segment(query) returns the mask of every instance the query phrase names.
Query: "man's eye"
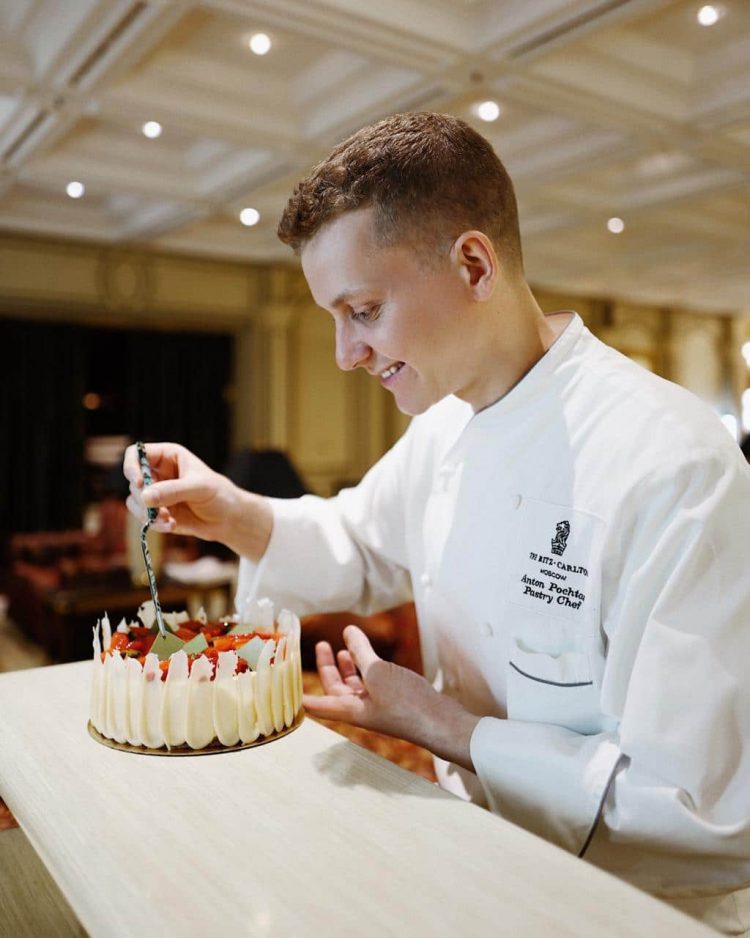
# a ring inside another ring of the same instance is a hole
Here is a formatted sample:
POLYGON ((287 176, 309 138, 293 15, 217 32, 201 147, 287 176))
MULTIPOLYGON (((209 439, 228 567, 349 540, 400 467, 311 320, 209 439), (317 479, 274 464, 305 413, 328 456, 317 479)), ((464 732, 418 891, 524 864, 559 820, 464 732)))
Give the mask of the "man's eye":
POLYGON ((373 321, 378 317, 381 308, 378 304, 365 309, 353 311, 352 316, 353 319, 361 321, 373 321))

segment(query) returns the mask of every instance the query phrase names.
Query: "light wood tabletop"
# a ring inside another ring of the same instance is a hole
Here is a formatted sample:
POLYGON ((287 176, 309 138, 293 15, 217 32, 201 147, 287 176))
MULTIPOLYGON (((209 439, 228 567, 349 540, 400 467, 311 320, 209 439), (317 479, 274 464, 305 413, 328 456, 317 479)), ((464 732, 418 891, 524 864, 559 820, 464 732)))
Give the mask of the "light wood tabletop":
POLYGON ((91 663, 82 662, 0 675, 0 792, 91 938, 249 935, 268 936, 520 936, 706 936, 714 933, 657 901, 480 808, 465 803, 307 719, 296 731, 267 745, 236 752, 190 757, 153 757, 112 750, 96 743, 87 732, 91 663))

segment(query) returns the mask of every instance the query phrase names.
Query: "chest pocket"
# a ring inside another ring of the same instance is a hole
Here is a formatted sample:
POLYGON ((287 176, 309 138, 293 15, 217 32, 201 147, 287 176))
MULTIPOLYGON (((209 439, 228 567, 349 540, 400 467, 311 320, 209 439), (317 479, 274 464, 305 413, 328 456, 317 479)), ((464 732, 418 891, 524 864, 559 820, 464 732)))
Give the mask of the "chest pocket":
POLYGON ((507 710, 509 719, 555 724, 583 734, 594 734, 610 727, 611 722, 600 710, 600 687, 604 658, 599 629, 599 596, 601 573, 601 551, 604 523, 598 516, 536 499, 524 499, 519 509, 515 534, 509 558, 506 598, 505 620, 509 641, 509 659, 507 663, 507 710))

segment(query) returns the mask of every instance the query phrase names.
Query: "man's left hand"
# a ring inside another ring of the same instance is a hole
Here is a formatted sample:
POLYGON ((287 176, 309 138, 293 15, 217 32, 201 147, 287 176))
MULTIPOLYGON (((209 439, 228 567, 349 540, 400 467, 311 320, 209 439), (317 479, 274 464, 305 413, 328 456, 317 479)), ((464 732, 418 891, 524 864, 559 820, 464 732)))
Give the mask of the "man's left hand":
POLYGON ((316 662, 325 696, 304 695, 303 703, 310 716, 340 721, 404 739, 422 746, 438 756, 473 770, 469 747, 471 735, 480 717, 468 712, 455 700, 437 692, 425 678, 408 669, 384 660, 377 655, 365 633, 358 626, 350 625, 343 632, 346 647, 335 658, 329 642, 319 642, 316 647, 316 662))

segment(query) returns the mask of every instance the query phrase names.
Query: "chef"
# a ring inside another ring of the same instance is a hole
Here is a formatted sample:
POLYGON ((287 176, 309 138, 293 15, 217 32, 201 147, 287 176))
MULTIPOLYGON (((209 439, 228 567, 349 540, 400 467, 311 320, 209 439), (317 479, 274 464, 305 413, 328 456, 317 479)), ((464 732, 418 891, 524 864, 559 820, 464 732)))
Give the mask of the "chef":
POLYGON ((238 601, 266 594, 300 614, 347 609, 366 614, 415 599, 426 677, 378 659, 363 632, 350 625, 338 657, 325 642, 316 651, 325 696, 304 698, 310 714, 350 722, 410 740, 433 751, 440 784, 732 934, 747 934, 750 916, 750 470, 715 415, 688 392, 641 369, 596 339, 572 310, 543 315, 524 279, 515 197, 510 179, 488 142, 459 119, 438 114, 405 114, 368 126, 338 146, 295 189, 279 225, 279 237, 298 252, 314 301, 334 319, 337 364, 343 369, 363 368, 393 394, 397 407, 415 417, 403 438, 353 487, 330 499, 273 500, 241 491, 176 443, 148 446, 157 482, 145 491, 132 447, 124 459, 134 513, 156 505, 161 529, 223 541, 242 557, 238 601))

